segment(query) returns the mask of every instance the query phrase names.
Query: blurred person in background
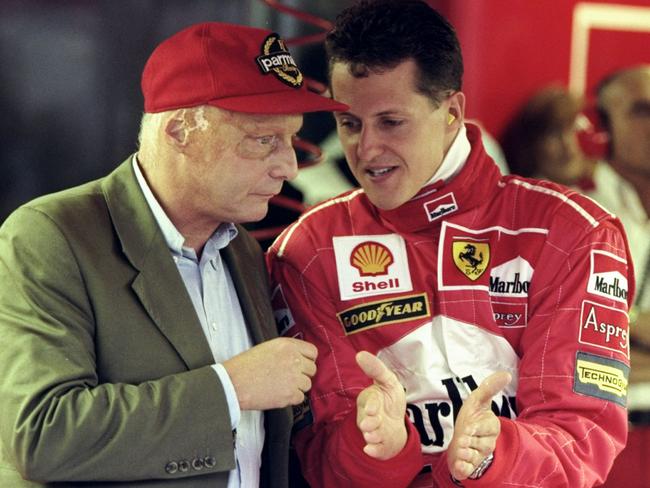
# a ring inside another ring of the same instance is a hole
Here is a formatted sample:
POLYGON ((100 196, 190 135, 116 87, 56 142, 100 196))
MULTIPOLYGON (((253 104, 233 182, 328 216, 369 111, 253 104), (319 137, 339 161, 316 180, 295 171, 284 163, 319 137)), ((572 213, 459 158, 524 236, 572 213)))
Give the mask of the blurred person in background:
POLYGON ((161 43, 149 57, 141 78, 145 105, 137 151, 105 178, 28 202, 9 216, 0 230, 0 487, 64 486, 287 487, 291 406, 302 402, 315 372, 316 347, 298 339, 277 338, 268 289, 268 279, 260 246, 239 224, 264 218, 269 201, 298 170, 292 140, 302 126, 303 112, 347 108, 307 90, 300 71, 279 35, 266 30, 211 22, 190 26, 161 43))
POLYGON ((632 365, 631 382, 650 382, 650 65, 646 64, 627 68, 614 72, 602 80, 597 87, 597 107, 602 127, 608 134, 607 159, 598 162, 593 173, 594 189, 587 194, 621 219, 627 233, 633 260, 637 285, 637 290, 630 316, 631 324, 631 357, 632 365))
POLYGON ((350 109, 334 114, 347 163, 362 188, 344 193, 308 210, 274 242, 267 255, 272 277, 272 301, 281 333, 317 345, 317 372, 306 403, 296 410, 294 442, 305 477, 312 487, 386 487, 526 486, 587 488, 604 481, 627 436, 626 384, 629 368, 627 344, 627 292, 635 290, 625 235, 619 221, 583 195, 556 183, 502 175, 484 148, 479 127, 466 121, 462 53, 453 27, 424 1, 412 0, 359 1, 340 15, 326 40, 331 94, 350 109), (601 330, 605 322, 614 329, 601 330))
POLYGON ((549 86, 534 94, 509 123, 502 138, 502 146, 506 161, 512 173, 522 176, 549 180, 584 191, 593 187, 591 176, 595 162, 583 152, 579 144, 578 133, 589 122, 582 113, 583 101, 561 86, 549 86))

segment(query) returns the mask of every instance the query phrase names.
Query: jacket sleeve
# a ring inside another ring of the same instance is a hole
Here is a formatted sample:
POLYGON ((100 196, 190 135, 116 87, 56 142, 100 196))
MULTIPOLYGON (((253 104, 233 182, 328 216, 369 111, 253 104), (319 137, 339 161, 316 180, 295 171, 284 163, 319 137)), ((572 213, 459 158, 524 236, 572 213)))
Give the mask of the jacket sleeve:
MULTIPOLYGON (((407 444, 399 454, 391 459, 383 461, 369 457, 363 451, 365 443, 356 425, 356 396, 371 383, 355 362, 356 350, 347 342, 337 318, 331 291, 327 289, 326 279, 311 280, 288 260, 278 258, 272 247, 267 257, 272 276, 273 302, 277 321, 283 335, 300 338, 312 343, 318 348, 317 369, 306 404, 295 420, 293 441, 301 464, 303 475, 312 487, 352 486, 359 487, 394 487, 407 486, 423 466, 419 437, 413 425, 404 417, 408 430, 407 444)), ((310 276, 327 276, 324 270, 313 271, 319 266, 312 261, 310 276)))
MULTIPOLYGON (((37 210, 23 208, 14 213, 0 229, 0 335, 2 342, 0 349, 0 439, 3 445, 3 454, 24 478, 44 482, 67 481, 170 479, 234 469, 233 438, 225 396, 214 371, 209 365, 193 370, 167 375, 137 384, 102 382, 97 371, 96 326, 93 313, 93 304, 71 247, 55 222, 37 210), (195 468, 201 463, 201 473, 195 468)), ((135 348, 147 345, 133 344, 135 348)))
MULTIPOLYGON (((571 233, 551 229, 538 263, 529 296, 529 322, 520 345, 520 362, 517 395, 518 416, 515 420, 501 418, 501 433, 498 439, 493 464, 481 479, 462 483, 468 487, 499 486, 590 487, 604 482, 615 458, 625 446, 627 434, 626 396, 629 367, 628 321, 627 310, 634 293, 634 278, 624 233, 616 221, 607 220, 569 245, 565 241, 571 233)), ((445 473, 437 472, 438 479, 444 479, 445 473)))

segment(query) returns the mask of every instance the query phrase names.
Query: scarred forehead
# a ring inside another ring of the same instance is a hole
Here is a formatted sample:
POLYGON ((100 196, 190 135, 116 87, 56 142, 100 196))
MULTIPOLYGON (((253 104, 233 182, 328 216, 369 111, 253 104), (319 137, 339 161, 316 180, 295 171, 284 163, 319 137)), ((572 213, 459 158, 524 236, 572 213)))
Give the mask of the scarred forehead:
POLYGON ((246 133, 255 133, 262 132, 295 134, 299 131, 303 123, 303 114, 280 114, 276 115, 258 114, 251 114, 240 112, 235 112, 213 107, 206 107, 210 116, 214 118, 215 122, 222 124, 227 124, 235 127, 246 133))

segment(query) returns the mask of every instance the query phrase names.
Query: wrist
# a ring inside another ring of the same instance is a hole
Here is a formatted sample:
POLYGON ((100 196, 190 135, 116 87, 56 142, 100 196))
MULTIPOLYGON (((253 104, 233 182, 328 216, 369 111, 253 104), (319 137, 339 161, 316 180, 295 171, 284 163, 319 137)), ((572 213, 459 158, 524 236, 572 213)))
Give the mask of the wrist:
POLYGON ((468 478, 473 480, 478 479, 485 474, 485 473, 489 468, 491 466, 494 459, 494 455, 495 454, 491 453, 483 459, 475 469, 468 477, 468 478))

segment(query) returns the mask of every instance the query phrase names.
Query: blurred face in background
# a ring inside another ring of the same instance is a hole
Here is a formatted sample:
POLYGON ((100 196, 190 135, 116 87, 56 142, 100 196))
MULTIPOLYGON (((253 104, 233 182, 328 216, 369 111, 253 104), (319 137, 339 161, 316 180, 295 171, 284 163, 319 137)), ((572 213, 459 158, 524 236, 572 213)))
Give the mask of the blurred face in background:
POLYGON ((579 144, 578 135, 580 128, 580 119, 583 115, 578 115, 573 123, 550 130, 537 141, 535 149, 538 163, 540 176, 566 185, 574 185, 591 172, 592 163, 584 154, 579 144))
POLYGON ((612 159, 614 163, 623 168, 650 176, 650 67, 623 74, 618 80, 613 81, 604 98, 604 106, 609 118, 610 139, 612 159))

